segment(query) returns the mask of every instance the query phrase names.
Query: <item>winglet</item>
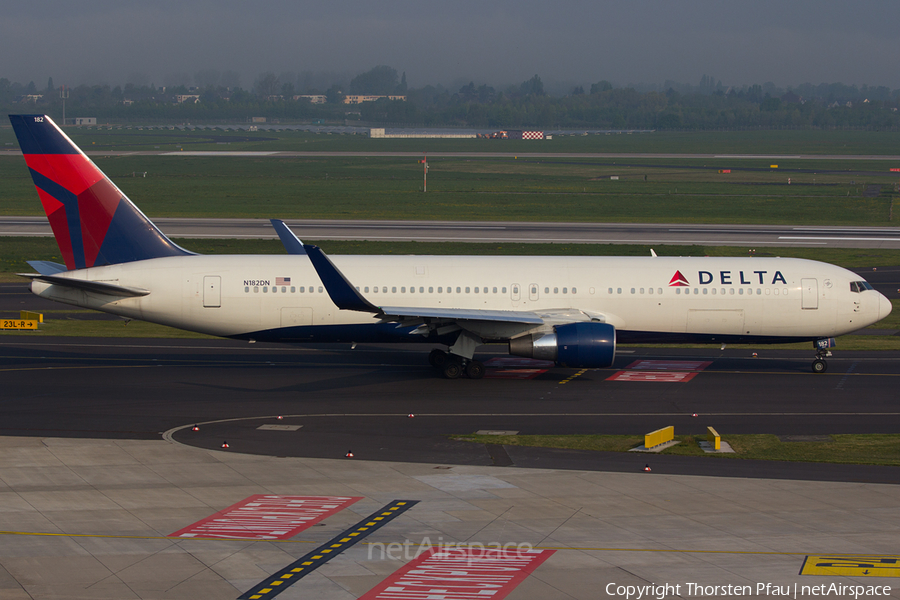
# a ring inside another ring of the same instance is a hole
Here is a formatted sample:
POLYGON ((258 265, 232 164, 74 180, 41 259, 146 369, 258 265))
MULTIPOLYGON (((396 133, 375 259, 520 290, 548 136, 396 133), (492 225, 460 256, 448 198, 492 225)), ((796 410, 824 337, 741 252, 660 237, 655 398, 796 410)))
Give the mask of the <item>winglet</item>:
POLYGON ((366 300, 337 268, 318 246, 304 244, 302 248, 308 256, 331 299, 339 309, 381 314, 382 310, 366 300))
POLYGON ((270 219, 270 222, 278 235, 288 254, 293 255, 302 255, 306 254, 303 244, 283 221, 278 219, 270 219))

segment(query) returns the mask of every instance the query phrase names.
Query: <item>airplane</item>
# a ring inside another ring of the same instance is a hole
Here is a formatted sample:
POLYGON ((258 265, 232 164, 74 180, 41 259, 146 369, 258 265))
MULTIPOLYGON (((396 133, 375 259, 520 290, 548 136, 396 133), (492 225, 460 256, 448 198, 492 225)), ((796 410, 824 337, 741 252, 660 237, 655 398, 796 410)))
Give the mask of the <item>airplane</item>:
POLYGON ((890 301, 854 272, 826 263, 804 259, 759 257, 659 257, 654 251, 647 257, 516 256, 327 256, 319 247, 302 243, 281 220, 270 220, 286 250, 286 255, 198 255, 172 243, 46 115, 9 115, 65 264, 32 260, 31 291, 40 297, 121 316, 232 339, 289 343, 350 342, 420 342, 448 347, 432 349, 428 360, 447 378, 483 378, 486 366, 474 357, 477 346, 488 343, 507 343, 510 355, 550 361, 564 368, 607 368, 614 363, 617 343, 740 343, 763 344, 811 341, 816 352, 812 372, 825 372, 835 337, 872 325, 892 312, 890 301))

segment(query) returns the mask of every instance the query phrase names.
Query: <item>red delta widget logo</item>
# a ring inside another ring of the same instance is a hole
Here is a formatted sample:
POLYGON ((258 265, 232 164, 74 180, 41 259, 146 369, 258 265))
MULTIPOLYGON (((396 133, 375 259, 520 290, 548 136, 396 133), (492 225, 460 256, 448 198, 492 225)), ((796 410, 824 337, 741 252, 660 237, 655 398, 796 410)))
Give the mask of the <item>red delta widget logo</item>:
MULTIPOLYGON (((764 270, 754 271, 739 271, 735 273, 728 271, 719 271, 715 274, 709 271, 698 271, 697 282, 701 285, 713 284, 718 285, 750 285, 757 284, 761 285, 781 283, 787 285, 786 279, 780 271, 775 271, 770 280, 769 271, 764 270)), ((669 287, 687 287, 691 285, 686 277, 678 269, 669 281, 669 287)))

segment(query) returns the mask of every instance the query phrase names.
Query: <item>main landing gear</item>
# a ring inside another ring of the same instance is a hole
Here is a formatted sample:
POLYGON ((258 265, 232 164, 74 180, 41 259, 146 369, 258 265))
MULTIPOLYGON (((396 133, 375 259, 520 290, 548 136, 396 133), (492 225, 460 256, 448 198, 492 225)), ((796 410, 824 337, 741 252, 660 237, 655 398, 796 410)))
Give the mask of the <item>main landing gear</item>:
POLYGON ((455 379, 460 377, 464 374, 471 379, 481 379, 485 373, 485 367, 483 363, 474 359, 469 359, 445 352, 439 349, 433 349, 429 355, 429 363, 444 375, 443 376, 449 379, 455 379))

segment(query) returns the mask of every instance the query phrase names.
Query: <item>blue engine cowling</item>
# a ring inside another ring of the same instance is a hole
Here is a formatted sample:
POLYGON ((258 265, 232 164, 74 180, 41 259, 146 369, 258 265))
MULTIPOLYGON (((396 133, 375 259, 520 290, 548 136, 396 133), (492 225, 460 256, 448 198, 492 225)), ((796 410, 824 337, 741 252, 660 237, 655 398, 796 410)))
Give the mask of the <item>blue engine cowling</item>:
POLYGON ((606 323, 574 323, 556 326, 553 333, 543 334, 533 334, 510 340, 509 345, 509 354, 538 359, 555 361, 559 366, 577 368, 604 368, 612 365, 615 357, 616 336, 614 326, 606 323))

